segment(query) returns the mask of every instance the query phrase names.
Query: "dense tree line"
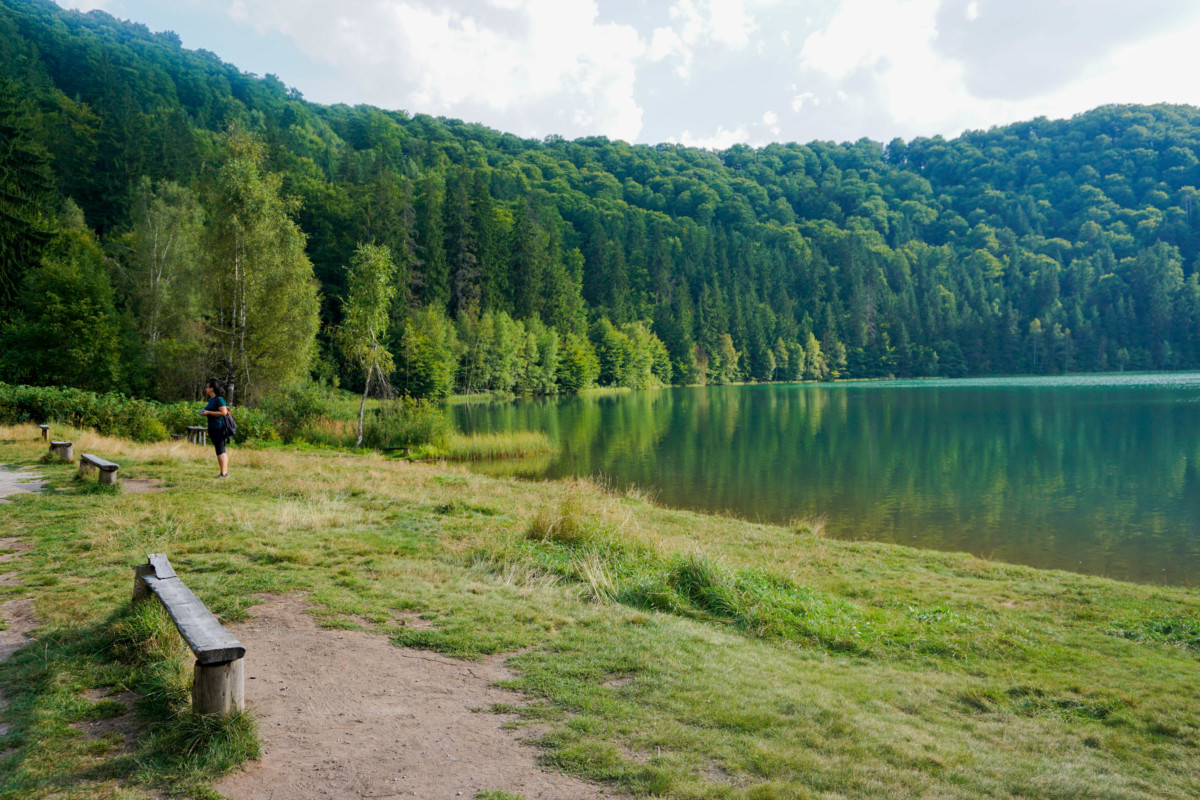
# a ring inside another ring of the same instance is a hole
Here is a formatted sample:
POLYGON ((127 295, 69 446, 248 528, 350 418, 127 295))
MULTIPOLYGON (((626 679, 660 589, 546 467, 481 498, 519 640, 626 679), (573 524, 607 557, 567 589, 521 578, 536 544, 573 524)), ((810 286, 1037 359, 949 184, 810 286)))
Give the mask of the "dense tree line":
POLYGON ((45 0, 0 2, 0 308, 4 315, 0 377, 177 396, 207 372, 232 368, 253 394, 311 371, 363 389, 375 375, 410 393, 575 391, 595 382, 636 387, 678 383, 1200 367, 1200 109, 1180 106, 1107 106, 1062 122, 1043 119, 942 140, 736 146, 721 152, 593 138, 529 140, 455 120, 374 108, 313 105, 275 78, 246 75, 207 52, 183 50, 177 37, 96 13, 65 12, 45 0), (366 287, 363 272, 387 277, 387 286, 366 287), (386 302, 366 313, 364 297, 386 302))

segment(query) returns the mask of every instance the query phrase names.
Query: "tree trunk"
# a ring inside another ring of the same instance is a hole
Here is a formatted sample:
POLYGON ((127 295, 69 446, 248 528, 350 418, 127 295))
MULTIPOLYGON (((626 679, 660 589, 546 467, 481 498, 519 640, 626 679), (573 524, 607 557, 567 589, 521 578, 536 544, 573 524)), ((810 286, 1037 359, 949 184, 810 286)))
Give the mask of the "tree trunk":
POLYGON ((371 381, 374 371, 373 369, 368 369, 363 394, 360 403, 360 407, 358 417, 357 437, 355 447, 360 447, 363 439, 363 427, 365 404, 369 390, 371 381))

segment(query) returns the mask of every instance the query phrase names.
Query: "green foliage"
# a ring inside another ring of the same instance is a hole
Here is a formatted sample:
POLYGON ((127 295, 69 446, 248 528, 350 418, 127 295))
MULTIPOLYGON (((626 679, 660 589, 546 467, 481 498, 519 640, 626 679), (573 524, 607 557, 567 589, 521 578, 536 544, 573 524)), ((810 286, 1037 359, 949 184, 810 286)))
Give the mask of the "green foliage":
POLYGON ((384 403, 367 418, 363 442, 366 446, 382 450, 429 445, 440 446, 444 444, 451 428, 449 420, 441 406, 429 400, 409 397, 402 397, 384 403))
POLYGON ((666 347, 644 323, 638 322, 627 323, 618 330, 605 318, 601 318, 592 328, 592 339, 599 364, 599 381, 601 385, 643 388, 663 385, 669 381, 672 375, 672 365, 666 347))
POLYGON ((293 219, 294 203, 281 196, 282 176, 265 172, 266 152, 261 140, 235 125, 224 138, 224 160, 207 200, 211 223, 205 233, 208 258, 206 283, 214 293, 210 324, 216 354, 236 371, 243 395, 251 396, 306 376, 318 326, 317 290, 311 263, 305 252, 306 236, 293 219))
MULTIPOLYGON (((202 403, 177 403, 166 405, 113 393, 100 394, 71 388, 35 387, 0 383, 0 424, 59 422, 80 429, 92 429, 102 434, 122 437, 142 442, 167 441, 169 433, 182 433, 187 426, 203 424, 203 418, 198 415, 202 403)), ((241 443, 249 441, 275 442, 281 439, 268 413, 254 408, 237 408, 234 413, 238 423, 238 433, 234 441, 241 443)))
POLYGON ((121 380, 120 326, 102 250, 77 215, 77 210, 68 209, 63 219, 67 224, 47 247, 41 264, 26 274, 20 295, 21 309, 0 331, 0 374, 9 381, 46 385, 62 384, 102 391, 118 388, 121 380))
MULTIPOLYGON (((324 418, 332 416, 334 399, 328 388, 316 382, 303 381, 289 385, 280 392, 266 396, 258 402, 257 409, 272 421, 283 441, 289 442, 302 436, 305 428, 324 418)), ((237 415, 240 431, 241 427, 241 415, 237 415)))
POLYGON ((593 385, 600 374, 600 364, 595 352, 588 339, 574 334, 568 334, 563 345, 556 376, 560 390, 567 394, 575 394, 593 385))
POLYGON ((205 379, 203 330, 200 323, 212 298, 206 293, 200 266, 203 260, 200 245, 203 222, 203 210, 191 190, 169 181, 153 182, 144 176, 132 189, 129 232, 113 239, 126 263, 118 287, 126 308, 132 313, 153 379, 155 394, 161 398, 177 398, 205 379))
POLYGON ((337 333, 337 339, 346 358, 358 367, 366 377, 368 390, 373 375, 387 376, 394 367, 392 357, 386 345, 385 336, 395 289, 393 282, 395 269, 390 252, 386 247, 375 245, 359 245, 348 269, 348 293, 343 309, 343 322, 337 333))
POLYGON ((102 434, 120 436, 138 441, 159 441, 167 439, 167 430, 158 416, 159 405, 147 401, 134 399, 115 393, 100 394, 72 388, 40 387, 0 384, 0 422, 7 424, 32 422, 40 424, 58 422, 80 429, 93 429, 102 434))
MULTIPOLYGON (((51 285, 86 303, 43 301, 9 326, 5 373, 13 381, 52 382, 33 373, 37 354, 61 337, 73 356, 47 367, 100 390, 120 385, 167 400, 186 395, 199 378, 234 364, 249 398, 306 376, 319 317, 325 326, 321 346, 332 353, 332 331, 358 327, 359 296, 347 272, 360 243, 389 249, 394 266, 386 348, 396 357, 390 380, 414 396, 439 397, 452 390, 573 393, 597 380, 606 385, 1149 369, 1200 368, 1200 110, 1186 106, 1108 106, 1065 120, 1038 120, 941 139, 735 146, 716 153, 673 145, 633 145, 604 138, 524 140, 461 121, 375 109, 308 104, 272 77, 259 78, 108 14, 83 15, 44 3, 9 4, 0 38, 0 229, 0 308, 9 311, 35 271, 35 296, 51 285), (43 250, 59 229, 57 211, 66 195, 79 202, 90 229, 103 233, 109 264, 79 251, 48 266, 43 250), (89 352, 80 330, 81 310, 112 322, 89 352), (589 335, 599 351, 598 374, 577 338, 589 335), (105 301, 99 273, 107 271, 116 295, 105 301), (483 358, 489 336, 497 362, 483 358)), ((364 369, 344 352, 346 378, 364 369)))
POLYGON ((25 273, 29 266, 39 262, 41 249, 49 239, 53 230, 54 178, 50 165, 50 156, 39 141, 34 125, 35 111, 32 99, 26 95, 22 86, 11 79, 7 72, 0 79, 0 313, 6 314, 16 305, 25 273))
POLYGON ((431 306, 415 313, 405 321, 400 341, 396 349, 396 381, 399 388, 413 397, 420 398, 441 399, 449 396, 453 388, 460 347, 453 325, 444 312, 437 306, 431 306))
POLYGON ((197 414, 203 406, 198 402, 177 402, 158 406, 155 411, 156 417, 168 433, 180 435, 184 434, 187 427, 205 424, 205 418, 197 414))
POLYGON ((233 441, 239 444, 249 442, 276 443, 282 440, 270 414, 262 410, 255 408, 240 407, 234 410, 234 415, 238 429, 233 441))

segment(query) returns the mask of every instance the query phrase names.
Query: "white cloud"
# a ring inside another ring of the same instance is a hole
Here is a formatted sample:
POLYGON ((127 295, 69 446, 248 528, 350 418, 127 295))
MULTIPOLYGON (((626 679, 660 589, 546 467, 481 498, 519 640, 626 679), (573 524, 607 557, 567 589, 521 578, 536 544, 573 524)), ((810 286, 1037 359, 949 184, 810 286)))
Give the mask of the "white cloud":
MULTIPOLYGON (((359 95, 357 102, 479 120, 525 135, 559 133, 569 136, 596 134, 634 140, 642 129, 642 110, 633 98, 637 62, 647 48, 631 26, 599 22, 595 0, 458 0, 449 3, 426 0, 349 0, 334 5, 321 0, 237 0, 229 7, 232 18, 262 31, 276 31, 287 36, 312 59, 330 65, 359 95)), ((324 100, 355 102, 344 94, 324 100)))
POLYGON ((694 136, 690 131, 684 131, 678 140, 671 139, 669 143, 676 143, 691 147, 713 150, 724 150, 735 144, 748 142, 752 140, 751 132, 744 126, 740 126, 732 130, 727 130, 722 126, 718 126, 717 131, 714 135, 707 137, 694 136))
POLYGON ((800 112, 806 105, 810 105, 816 106, 821 104, 821 99, 813 92, 807 91, 794 96, 791 103, 791 107, 794 112, 800 112))
MULTIPOLYGON (((770 5, 771 0, 676 0, 669 9, 672 25, 655 29, 652 34, 649 57, 656 61, 671 57, 678 59, 676 74, 686 79, 690 74, 693 61, 699 48, 714 46, 736 51, 748 47, 759 27, 748 5, 770 5)), ((757 52, 763 51, 761 41, 757 52)))

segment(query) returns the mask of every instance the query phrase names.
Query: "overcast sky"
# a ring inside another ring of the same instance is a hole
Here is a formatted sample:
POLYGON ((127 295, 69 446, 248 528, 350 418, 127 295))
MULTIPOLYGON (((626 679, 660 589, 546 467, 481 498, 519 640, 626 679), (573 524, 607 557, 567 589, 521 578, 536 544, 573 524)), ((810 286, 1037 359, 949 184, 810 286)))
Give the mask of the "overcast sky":
POLYGON ((677 142, 716 149, 743 142, 876 139, 955 134, 1043 115, 1062 118, 1107 103, 1200 103, 1194 53, 1200 38, 1200 3, 1195 0, 628 0, 57 0, 61 5, 86 10, 98 8, 157 30, 175 30, 188 48, 205 48, 251 73, 272 73, 316 102, 372 105, 474 121, 525 137, 602 135, 631 142, 677 142))

